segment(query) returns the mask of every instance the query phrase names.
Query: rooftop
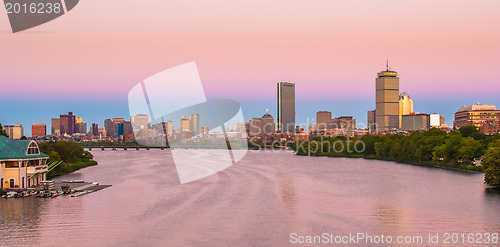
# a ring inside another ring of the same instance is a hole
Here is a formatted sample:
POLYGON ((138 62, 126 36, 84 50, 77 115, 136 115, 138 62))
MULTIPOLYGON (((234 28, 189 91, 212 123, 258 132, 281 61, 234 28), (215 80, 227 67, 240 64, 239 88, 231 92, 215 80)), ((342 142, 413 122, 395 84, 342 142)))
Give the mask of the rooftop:
POLYGON ((49 156, 39 151, 38 146, 35 141, 29 140, 12 140, 4 136, 0 136, 0 160, 5 159, 29 159, 44 158, 48 158, 49 156), (32 153, 34 154, 27 154, 32 153))

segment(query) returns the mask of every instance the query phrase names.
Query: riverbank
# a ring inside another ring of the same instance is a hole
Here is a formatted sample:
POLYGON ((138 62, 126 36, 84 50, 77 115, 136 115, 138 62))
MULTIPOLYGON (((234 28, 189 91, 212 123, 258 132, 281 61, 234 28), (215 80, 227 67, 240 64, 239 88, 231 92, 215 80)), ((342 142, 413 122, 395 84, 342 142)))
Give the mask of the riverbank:
POLYGON ((485 172, 485 183, 492 186, 500 186, 500 135, 483 135, 473 126, 467 126, 457 130, 447 132, 434 128, 425 132, 415 132, 410 135, 391 134, 382 136, 366 135, 359 139, 353 139, 341 136, 333 137, 318 136, 309 141, 299 141, 294 144, 293 148, 297 155, 360 158, 381 160, 421 166, 442 168, 452 170, 459 170, 479 172, 485 172))
POLYGON ((68 165, 56 170, 56 169, 52 171, 47 174, 47 179, 49 180, 56 177, 74 172, 81 169, 92 166, 95 166, 99 164, 96 161, 92 160, 87 160, 85 161, 80 161, 76 163, 68 164, 68 165), (53 172, 53 171, 57 171, 58 172, 53 172))
POLYGON ((80 144, 71 142, 63 141, 56 142, 51 142, 41 143, 39 146, 41 151, 46 154, 49 155, 48 164, 59 164, 54 167, 49 166, 49 171, 47 174, 47 179, 51 179, 58 176, 71 173, 80 169, 86 168, 86 167, 98 165, 98 163, 93 159, 93 155, 89 152, 84 150, 80 144))
POLYGON ((330 155, 326 154, 322 155, 310 155, 298 154, 296 155, 303 156, 325 157, 336 158, 344 158, 355 159, 374 160, 387 161, 394 162, 400 164, 417 166, 435 168, 454 171, 469 173, 484 173, 484 167, 480 166, 473 166, 453 167, 442 165, 438 165, 430 163, 419 163, 401 162, 385 159, 381 159, 371 155, 356 155, 346 156, 330 155))

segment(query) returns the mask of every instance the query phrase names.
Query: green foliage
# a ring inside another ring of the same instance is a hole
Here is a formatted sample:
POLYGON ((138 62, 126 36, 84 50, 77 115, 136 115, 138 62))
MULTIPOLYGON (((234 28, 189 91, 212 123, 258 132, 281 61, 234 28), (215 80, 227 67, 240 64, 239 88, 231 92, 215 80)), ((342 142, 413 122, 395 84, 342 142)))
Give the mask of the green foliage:
POLYGON ((374 158, 412 164, 433 165, 485 172, 485 182, 491 185, 500 185, 500 135, 488 136, 480 133, 475 126, 466 126, 458 130, 454 130, 448 133, 437 128, 433 128, 425 132, 415 132, 408 136, 397 134, 380 136, 368 135, 362 137, 359 141, 364 143, 364 150, 355 149, 357 139, 350 139, 349 141, 344 137, 315 137, 312 141, 308 142, 298 141, 293 148, 298 155, 328 156, 341 157, 355 157, 374 158), (483 163, 484 167, 473 165, 474 159, 484 156, 483 163), (340 152, 341 146, 345 148, 340 152))
POLYGON ((497 140, 495 144, 490 147, 484 156, 482 163, 485 169, 485 183, 494 186, 499 186, 500 184, 500 140, 497 140))
POLYGON ((3 136, 8 137, 7 133, 6 132, 3 128, 2 124, 0 122, 0 136, 3 136))
POLYGON ((51 141, 52 142, 42 143, 39 145, 40 151, 44 153, 49 155, 48 162, 64 161, 61 164, 48 173, 48 177, 52 177, 60 174, 64 174, 69 173, 88 166, 97 165, 97 162, 93 160, 93 156, 90 152, 84 151, 83 147, 80 144, 72 142, 64 141, 55 142, 51 141))

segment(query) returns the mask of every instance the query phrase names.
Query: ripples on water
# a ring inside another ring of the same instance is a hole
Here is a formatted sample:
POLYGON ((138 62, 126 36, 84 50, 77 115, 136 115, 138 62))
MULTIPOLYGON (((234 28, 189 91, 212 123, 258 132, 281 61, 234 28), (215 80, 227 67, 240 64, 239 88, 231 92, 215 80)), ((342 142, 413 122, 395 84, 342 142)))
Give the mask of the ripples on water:
POLYGON ((71 197, 11 199, 0 201, 0 245, 11 246, 290 246, 290 234, 308 235, 360 233, 394 235, 421 235, 426 236, 430 233, 461 232, 500 232, 500 193, 483 189, 483 174, 473 174, 372 160, 317 157, 299 157, 288 151, 275 152, 251 151, 238 164, 207 178, 181 185, 169 151, 154 150, 130 151, 92 151, 99 164, 59 178, 63 180, 84 179, 114 186, 98 192, 75 198, 71 197))

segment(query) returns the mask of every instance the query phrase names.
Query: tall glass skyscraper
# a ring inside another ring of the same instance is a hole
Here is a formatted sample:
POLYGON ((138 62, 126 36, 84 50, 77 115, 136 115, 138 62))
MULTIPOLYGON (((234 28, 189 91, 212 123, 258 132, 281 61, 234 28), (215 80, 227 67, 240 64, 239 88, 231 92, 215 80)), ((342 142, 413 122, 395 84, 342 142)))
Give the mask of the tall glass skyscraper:
POLYGON ((382 132, 397 129, 399 128, 399 77, 397 77, 397 72, 389 70, 387 65, 387 69, 378 73, 378 77, 376 79, 376 126, 378 132, 382 132))
POLYGON ((295 83, 280 82, 277 84, 278 120, 278 128, 282 133, 289 132, 294 133, 295 129, 295 83))

